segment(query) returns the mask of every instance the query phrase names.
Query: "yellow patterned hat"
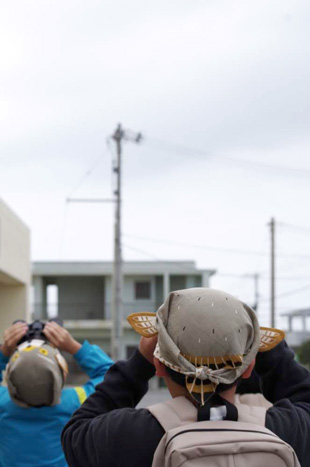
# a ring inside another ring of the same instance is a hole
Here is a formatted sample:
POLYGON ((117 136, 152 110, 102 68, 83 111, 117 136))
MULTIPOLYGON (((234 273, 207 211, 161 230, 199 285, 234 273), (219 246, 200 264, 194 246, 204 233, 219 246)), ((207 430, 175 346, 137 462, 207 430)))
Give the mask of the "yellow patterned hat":
POLYGON ((57 348, 40 339, 35 339, 21 343, 10 358, 7 370, 7 383, 10 396, 13 401, 18 405, 25 408, 31 407, 52 406, 60 403, 61 393, 68 370, 66 361, 57 348))

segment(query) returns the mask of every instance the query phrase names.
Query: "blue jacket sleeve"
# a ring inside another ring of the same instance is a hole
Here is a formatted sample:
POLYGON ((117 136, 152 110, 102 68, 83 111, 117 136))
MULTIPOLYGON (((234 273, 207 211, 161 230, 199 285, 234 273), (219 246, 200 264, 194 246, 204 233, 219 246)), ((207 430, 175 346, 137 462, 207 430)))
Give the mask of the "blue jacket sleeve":
POLYGON ((110 357, 102 350, 98 346, 89 344, 89 342, 85 341, 79 351, 73 356, 78 363, 82 369, 90 378, 89 380, 83 387, 87 397, 94 392, 96 385, 102 382, 105 374, 110 367, 113 363, 110 357))
POLYGON ((4 371, 7 364, 9 360, 9 358, 2 354, 1 349, 0 347, 0 384, 2 381, 2 372, 4 371))

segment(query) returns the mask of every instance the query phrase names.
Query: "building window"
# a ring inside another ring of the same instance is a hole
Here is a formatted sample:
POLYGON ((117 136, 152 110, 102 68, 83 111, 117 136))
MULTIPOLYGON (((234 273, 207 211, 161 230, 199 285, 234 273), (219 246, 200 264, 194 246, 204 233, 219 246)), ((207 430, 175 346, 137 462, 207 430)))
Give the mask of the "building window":
POLYGON ((140 282, 135 282, 135 299, 150 299, 151 297, 151 285, 150 281, 138 281, 140 282))

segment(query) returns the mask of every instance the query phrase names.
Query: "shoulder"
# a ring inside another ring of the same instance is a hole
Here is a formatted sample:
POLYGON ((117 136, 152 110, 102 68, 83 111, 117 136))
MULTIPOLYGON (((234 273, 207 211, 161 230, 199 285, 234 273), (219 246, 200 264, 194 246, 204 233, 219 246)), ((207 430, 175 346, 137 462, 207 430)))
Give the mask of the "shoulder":
POLYGON ((76 388, 71 387, 69 388, 63 388, 61 394, 61 405, 63 409, 67 410, 71 413, 81 406, 81 404, 79 399, 79 395, 77 391, 76 392, 76 388))
POLYGON ((155 450, 165 432, 159 423, 147 409, 122 408, 109 412, 109 425, 107 428, 106 433, 112 456, 118 454, 119 458, 119 465, 125 465, 128 459, 132 460, 131 465, 147 466, 152 464, 152 460, 155 450), (122 448, 120 453, 120 439, 122 448), (109 428, 113 426, 112 430, 109 428))
POLYGON ((300 429, 301 428, 306 429, 310 435, 310 403, 304 402, 298 402, 294 403, 286 398, 275 403, 272 407, 267 410, 266 423, 267 428, 269 428, 281 437, 283 437, 277 432, 284 433, 282 432, 295 433, 296 435, 296 428, 300 429))
MULTIPOLYGON (((120 408, 111 411, 101 416, 106 419, 105 434, 109 439, 112 447, 115 441, 118 442, 116 434, 123 434, 125 445, 134 444, 141 441, 151 439, 153 444, 156 444, 156 438, 158 443, 165 432, 155 417, 146 409, 124 408, 120 408)), ((101 422, 101 418, 100 416, 92 421, 93 429, 100 426, 101 422)))
POLYGON ((293 403, 288 399, 283 399, 277 402, 274 406, 267 410, 266 419, 266 427, 275 433, 284 441, 291 445, 298 457, 301 465, 308 465, 308 462, 310 454, 309 440, 310 436, 310 403, 302 402, 293 403))
POLYGON ((147 409, 119 408, 98 416, 91 419, 80 419, 76 414, 71 420, 65 429, 64 438, 64 446, 68 445, 74 454, 74 458, 84 458, 84 465, 109 465, 109 467, 114 467, 122 465, 129 465, 132 467, 151 467, 154 453, 159 442, 164 434, 164 431, 158 422, 147 409), (84 440, 72 448, 72 439, 84 440), (92 463, 89 462, 92 457, 92 463))

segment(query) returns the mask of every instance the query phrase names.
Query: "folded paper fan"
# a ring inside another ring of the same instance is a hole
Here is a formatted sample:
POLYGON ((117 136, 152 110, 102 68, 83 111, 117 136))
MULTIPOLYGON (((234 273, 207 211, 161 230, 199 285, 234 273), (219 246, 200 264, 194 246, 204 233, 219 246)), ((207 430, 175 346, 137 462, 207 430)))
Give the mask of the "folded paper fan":
POLYGON ((138 312, 128 315, 127 319, 129 323, 135 331, 144 337, 152 337, 158 334, 156 327, 156 313, 148 312, 138 312))
POLYGON ((277 329, 264 327, 260 327, 260 341, 259 352, 264 352, 269 351, 272 349, 285 338, 285 332, 277 329))

